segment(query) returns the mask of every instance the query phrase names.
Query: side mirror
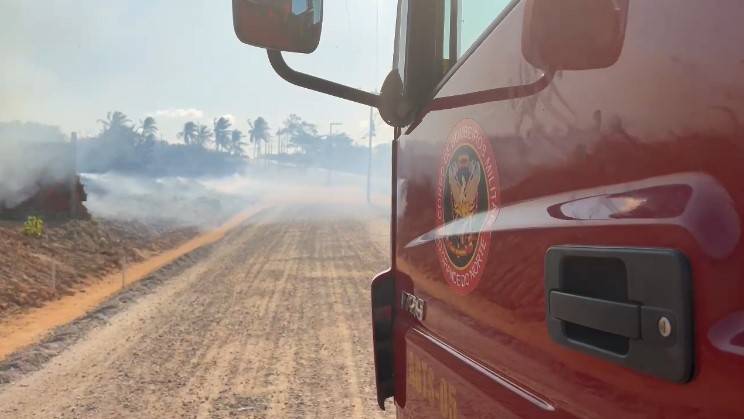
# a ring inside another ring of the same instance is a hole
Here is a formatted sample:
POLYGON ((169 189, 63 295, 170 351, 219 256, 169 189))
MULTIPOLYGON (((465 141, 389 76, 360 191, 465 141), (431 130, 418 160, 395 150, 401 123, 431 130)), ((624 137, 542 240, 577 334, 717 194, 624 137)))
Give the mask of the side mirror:
POLYGON ((629 0, 528 0, 525 9, 522 43, 523 55, 530 64, 543 70, 583 70, 609 67, 618 60, 623 47, 629 0))
POLYGON ((233 0, 233 21, 236 34, 241 42, 263 48, 282 51, 305 53, 311 53, 317 48, 321 35, 323 15, 323 0, 233 0))

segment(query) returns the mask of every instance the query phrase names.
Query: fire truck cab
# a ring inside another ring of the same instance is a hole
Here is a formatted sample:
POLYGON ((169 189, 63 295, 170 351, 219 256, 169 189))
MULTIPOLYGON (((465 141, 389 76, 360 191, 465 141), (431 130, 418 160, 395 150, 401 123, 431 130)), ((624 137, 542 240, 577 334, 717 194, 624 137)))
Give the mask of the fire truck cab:
POLYGON ((392 396, 400 418, 539 418, 744 417, 744 241, 742 235, 744 196, 744 3, 739 0, 700 1, 686 0, 399 0, 394 64, 378 96, 294 70, 285 63, 282 52, 311 53, 319 43, 323 15, 322 0, 233 0, 235 31, 242 41, 265 49, 276 72, 291 83, 378 108, 385 121, 394 126, 391 269, 372 280, 372 324, 379 407, 392 396))

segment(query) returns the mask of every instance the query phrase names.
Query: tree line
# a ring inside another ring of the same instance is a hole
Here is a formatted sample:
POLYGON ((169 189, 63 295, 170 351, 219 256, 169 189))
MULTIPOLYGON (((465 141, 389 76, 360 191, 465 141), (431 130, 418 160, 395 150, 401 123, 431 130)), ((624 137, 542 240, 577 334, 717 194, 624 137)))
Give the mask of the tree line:
POLYGON ((247 121, 250 129, 245 133, 234 127, 230 119, 223 117, 215 118, 211 126, 188 120, 177 134, 178 143, 166 141, 161 134, 155 118, 149 116, 137 123, 130 120, 126 114, 115 110, 99 121, 101 129, 97 135, 80 140, 78 147, 81 155, 82 170, 92 172, 116 171, 155 175, 217 175, 237 172, 246 164, 249 157, 266 159, 301 166, 311 166, 357 173, 365 173, 370 154, 376 163, 387 166, 390 147, 379 146, 372 150, 354 143, 353 139, 344 132, 321 134, 316 125, 305 120, 296 114, 291 114, 274 130, 264 116, 247 121), (252 156, 248 156, 247 147, 253 147, 252 156))
MULTIPOLYGON (((268 121, 262 117, 247 121, 250 128, 247 135, 248 143, 253 146, 253 158, 261 158, 303 166, 312 166, 358 173, 363 173, 367 167, 367 160, 371 152, 374 165, 388 167, 390 146, 377 146, 374 150, 355 144, 352 138, 345 132, 321 134, 316 124, 307 121, 296 114, 290 114, 277 129, 273 129, 268 121)), ((231 122, 225 118, 216 118, 212 128, 192 121, 186 122, 177 137, 186 143, 204 147, 212 147, 216 150, 230 151, 235 144, 243 144, 243 132, 232 129, 231 122)))
POLYGON ((198 126, 183 139, 183 143, 170 143, 163 137, 154 118, 150 116, 135 124, 127 115, 119 111, 108 112, 105 119, 98 120, 102 128, 96 135, 81 139, 78 143, 79 169, 84 172, 101 173, 112 171, 150 176, 184 176, 223 175, 238 172, 245 164, 244 135, 237 130, 224 129, 226 118, 215 118, 216 131, 219 135, 220 145, 217 149, 208 147, 213 141, 215 131, 205 126, 198 126))

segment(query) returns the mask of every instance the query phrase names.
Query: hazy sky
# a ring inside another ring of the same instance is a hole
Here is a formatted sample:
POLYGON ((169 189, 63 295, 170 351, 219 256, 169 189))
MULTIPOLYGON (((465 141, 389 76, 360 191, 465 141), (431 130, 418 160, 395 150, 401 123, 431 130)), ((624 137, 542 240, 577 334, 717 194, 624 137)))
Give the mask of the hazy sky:
MULTIPOLYGON (((264 115, 275 130, 290 112, 317 124, 322 133, 327 132, 329 121, 343 122, 343 127, 337 127, 359 141, 366 130, 369 108, 293 86, 276 77, 267 60, 265 51, 240 44, 233 32, 230 0, 105 0, 0 0, 0 49, 3 58, 0 70, 0 121, 27 120, 59 125, 66 133, 75 130, 89 135, 100 129, 96 121, 112 110, 121 110, 136 122, 149 115, 154 116, 166 137, 171 140, 186 120, 197 120, 210 125, 215 116, 232 115, 236 126, 247 132, 246 119, 264 115)), ((295 68, 368 90, 378 89, 391 66, 396 0, 326 0, 324 31, 319 49, 310 56, 291 55, 288 60, 295 68)), ((391 131, 380 127, 378 142, 388 141, 391 131)))

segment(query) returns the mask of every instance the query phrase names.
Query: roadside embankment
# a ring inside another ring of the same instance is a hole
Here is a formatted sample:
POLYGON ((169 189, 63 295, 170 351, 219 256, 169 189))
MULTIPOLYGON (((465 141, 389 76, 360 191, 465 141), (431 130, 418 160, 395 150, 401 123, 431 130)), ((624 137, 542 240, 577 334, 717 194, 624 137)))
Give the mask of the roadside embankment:
MULTIPOLYGON (((4 254, 0 260, 1 275, 11 270, 14 263, 28 268, 25 283, 16 280, 16 289, 27 289, 24 299, 19 299, 14 290, 7 280, 0 276, 0 289, 6 292, 0 294, 0 302, 6 294, 14 301, 28 301, 33 303, 24 305, 16 303, 12 306, 15 310, 0 318, 0 360, 24 347, 40 340, 46 333, 83 315, 125 287, 137 282, 188 253, 220 240, 227 232, 240 224, 261 209, 257 207, 240 213, 218 228, 202 234, 194 235, 187 240, 185 231, 168 240, 161 238, 148 243, 140 242, 141 247, 128 247, 127 254, 128 262, 123 273, 120 264, 121 259, 115 250, 122 248, 121 242, 106 248, 104 244, 112 242, 111 237, 95 238, 69 238, 72 247, 65 247, 58 241, 50 240, 46 244, 28 243, 24 237, 18 241, 22 244, 13 257, 4 254), (80 271, 82 266, 91 266, 91 261, 81 261, 86 253, 78 248, 76 257, 79 263, 59 264, 57 290, 63 290, 58 293, 53 293, 49 270, 39 266, 49 266, 52 262, 48 252, 58 252, 54 255, 73 253, 75 244, 88 247, 88 255, 97 261, 96 267, 83 268, 88 275, 82 277, 80 271), (96 272, 104 272, 99 278, 94 276, 96 272), (168 243, 175 243, 171 248, 167 248, 168 243), (86 245, 85 239, 93 242, 86 245), (35 281, 31 278, 41 278, 35 281)), ((0 246, 12 242, 3 233, 0 246)), ((52 229, 49 234, 66 234, 67 230, 56 232, 52 229)))

